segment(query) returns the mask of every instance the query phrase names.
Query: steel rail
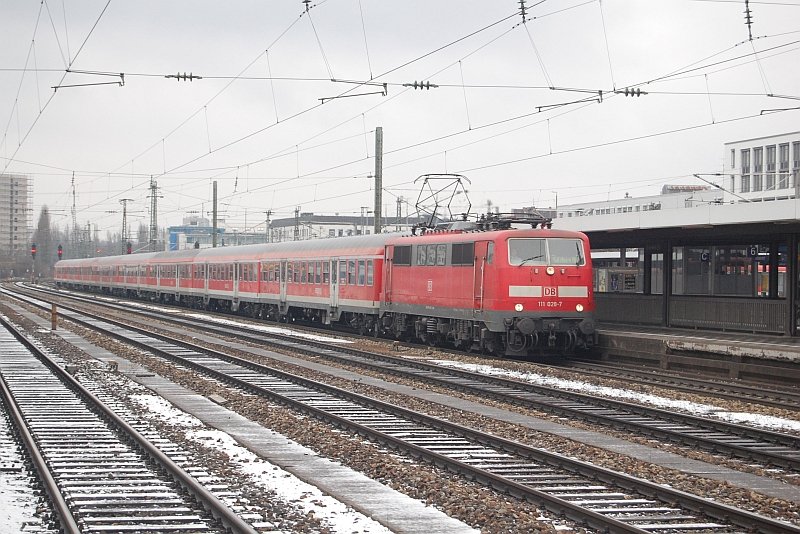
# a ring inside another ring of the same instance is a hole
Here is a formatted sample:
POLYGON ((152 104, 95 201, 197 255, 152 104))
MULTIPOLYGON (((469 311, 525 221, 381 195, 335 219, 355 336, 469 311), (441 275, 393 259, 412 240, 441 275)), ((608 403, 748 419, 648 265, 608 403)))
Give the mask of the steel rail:
MULTIPOLYGON (((301 385, 421 423, 505 451, 570 470, 574 473, 616 485, 668 503, 680 503, 684 508, 739 527, 755 529, 761 532, 800 532, 800 528, 633 477, 530 447, 373 399, 300 377, 240 358, 181 341, 115 320, 99 318, 94 320, 115 324, 119 327, 193 351, 206 354, 301 385)), ((592 527, 621 532, 647 532, 634 526, 590 511, 558 498, 420 447, 301 402, 160 349, 122 333, 101 329, 106 334, 222 380, 289 406, 392 447, 407 451, 411 454, 484 483, 513 495, 524 498, 592 527)), ((95 330, 102 328, 91 320, 68 317, 73 321, 95 330)), ((97 314, 83 312, 75 312, 91 317, 97 314)))
MULTIPOLYGON (((4 403, 25 448, 35 468, 36 473, 44 488, 58 518, 61 530, 67 534, 80 534, 81 531, 62 494, 45 460, 41 454, 15 399, 9 389, 4 376, 0 372, 0 386, 4 403)), ((0 324, 7 326, 5 321, 0 315, 0 324)))
MULTIPOLYGON (((184 319, 160 315, 152 311, 136 310, 136 313, 166 321, 190 326, 198 322, 215 327, 219 331, 228 332, 235 331, 238 337, 284 349, 343 362, 407 378, 411 377, 440 386, 484 397, 489 397, 505 402, 629 431, 687 446, 698 446, 711 451, 756 461, 800 472, 800 437, 679 413, 608 399, 507 379, 381 354, 376 354, 340 345, 334 352, 326 343, 303 339, 303 344, 315 347, 311 349, 300 346, 296 337, 270 333, 254 334, 244 327, 225 325, 202 319, 184 319), (722 440, 625 420, 626 413, 661 420, 665 423, 688 425, 701 430, 718 432, 791 448, 798 451, 797 457, 763 451, 744 445, 727 443, 722 440), (592 410, 560 405, 547 400, 530 398, 527 393, 623 412, 617 416, 596 413, 592 410), (479 384, 495 385, 506 391, 493 390, 479 384), (391 364, 390 366, 375 364, 366 360, 375 360, 391 364), (335 352, 357 356, 359 361, 335 352), (409 368, 421 369, 423 374, 412 372, 409 368), (455 377, 466 382, 459 382, 447 377, 455 377)), ((119 305, 106 304, 115 308, 119 305)))
POLYGON ((118 415, 84 387, 68 373, 54 362, 16 327, 0 316, 0 323, 6 328, 29 350, 49 368, 62 381, 103 414, 107 421, 118 428, 126 435, 130 437, 140 450, 165 469, 175 481, 189 493, 214 517, 233 533, 242 534, 257 534, 257 531, 222 502, 200 483, 179 466, 138 431, 122 419, 118 415))

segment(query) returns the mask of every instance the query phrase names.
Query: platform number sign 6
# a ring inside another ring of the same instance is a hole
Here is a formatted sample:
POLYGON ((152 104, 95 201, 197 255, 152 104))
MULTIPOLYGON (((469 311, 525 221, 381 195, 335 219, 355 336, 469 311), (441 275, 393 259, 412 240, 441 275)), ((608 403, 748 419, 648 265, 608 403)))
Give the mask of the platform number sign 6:
POLYGON ((748 246, 748 256, 751 257, 757 257, 758 255, 758 246, 756 245, 750 245, 752 246, 748 246))

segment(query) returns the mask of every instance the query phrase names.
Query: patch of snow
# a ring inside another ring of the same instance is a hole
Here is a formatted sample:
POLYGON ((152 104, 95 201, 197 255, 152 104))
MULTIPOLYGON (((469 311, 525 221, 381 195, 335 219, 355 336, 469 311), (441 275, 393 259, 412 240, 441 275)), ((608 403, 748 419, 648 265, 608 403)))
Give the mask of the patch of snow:
POLYGON ((482 364, 468 364, 447 360, 430 360, 439 365, 462 369, 486 375, 507 377, 538 385, 579 392, 584 394, 639 402, 660 408, 681 410, 688 413, 704 417, 710 417, 733 423, 746 424, 776 431, 800 431, 800 421, 758 414, 731 412, 716 406, 672 399, 625 389, 596 385, 581 381, 557 378, 536 373, 511 371, 482 364))
POLYGON ((229 434, 216 430, 207 430, 202 422, 193 416, 176 408, 163 398, 154 395, 138 394, 130 398, 166 422, 189 428, 186 437, 199 443, 208 448, 214 448, 226 454, 235 465, 255 483, 273 492, 289 506, 299 507, 304 513, 311 513, 334 533, 350 533, 387 534, 391 532, 379 523, 354 510, 345 504, 325 494, 318 488, 303 481, 241 446, 229 434))

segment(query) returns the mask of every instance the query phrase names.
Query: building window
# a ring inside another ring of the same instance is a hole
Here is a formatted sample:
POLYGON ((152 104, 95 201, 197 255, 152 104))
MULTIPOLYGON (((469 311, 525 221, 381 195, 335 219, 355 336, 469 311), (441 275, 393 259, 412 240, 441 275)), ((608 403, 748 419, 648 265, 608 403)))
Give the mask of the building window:
POLYGON ((762 189, 762 175, 760 174, 754 174, 753 176, 752 189, 754 192, 763 190, 762 189))
POLYGON ((742 175, 750 173, 750 149, 742 149, 741 152, 741 171, 742 175))
POLYGON ((730 166, 732 169, 735 168, 735 149, 731 149, 730 152, 730 166))
POLYGON ((775 175, 771 173, 766 175, 766 179, 765 188, 766 191, 774 191, 775 189, 775 175))
POLYGON ((741 180, 741 185, 740 192, 745 193, 749 192, 750 190, 750 176, 748 175, 742 175, 741 180))
POLYGON ((766 160, 767 168, 767 172, 774 172, 776 169, 776 145, 766 146, 766 154, 767 162, 766 160))
POLYGON ((780 171, 788 171, 789 167, 789 144, 788 143, 784 144, 781 144, 779 148, 779 155, 780 171))
POLYGON ((754 173, 759 173, 763 172, 763 147, 757 147, 753 149, 753 155, 754 173))
POLYGON ((780 171, 778 187, 780 189, 787 189, 789 186, 789 177, 788 173, 789 169, 789 143, 779 145, 779 167, 780 171))

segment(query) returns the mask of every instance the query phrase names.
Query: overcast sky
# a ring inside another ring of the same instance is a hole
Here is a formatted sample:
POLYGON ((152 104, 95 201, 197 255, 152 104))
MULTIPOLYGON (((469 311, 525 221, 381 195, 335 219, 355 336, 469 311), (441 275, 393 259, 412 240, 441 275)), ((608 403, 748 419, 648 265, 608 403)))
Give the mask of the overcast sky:
POLYGON ((121 199, 129 199, 129 224, 148 223, 150 176, 159 183, 158 224, 178 225, 188 213, 211 212, 212 182, 217 180, 220 211, 229 228, 258 230, 271 209, 273 219, 292 216, 294 209, 323 214, 358 214, 373 203, 375 129, 382 126, 384 141, 384 213, 394 215, 398 196, 407 200, 411 213, 419 194, 418 176, 428 173, 463 173, 470 181, 467 188, 474 212, 484 210, 488 201, 504 210, 526 206, 551 207, 586 201, 653 194, 665 183, 699 184, 692 174, 721 172, 724 142, 800 130, 800 111, 760 112, 800 106, 800 0, 750 1, 753 41, 749 39, 742 0, 527 0, 525 24, 517 1, 318 0, 305 5, 301 0, 245 1, 1 0, 0 13, 0 172, 34 175, 34 225, 44 204, 61 226, 71 225, 73 175, 78 225, 96 224, 102 234, 121 231, 121 199), (615 93, 628 87, 646 92, 637 98, 615 93), (437 85, 425 91, 404 86, 418 81, 437 85), (164 77, 178 73, 203 77, 192 81, 164 77))

